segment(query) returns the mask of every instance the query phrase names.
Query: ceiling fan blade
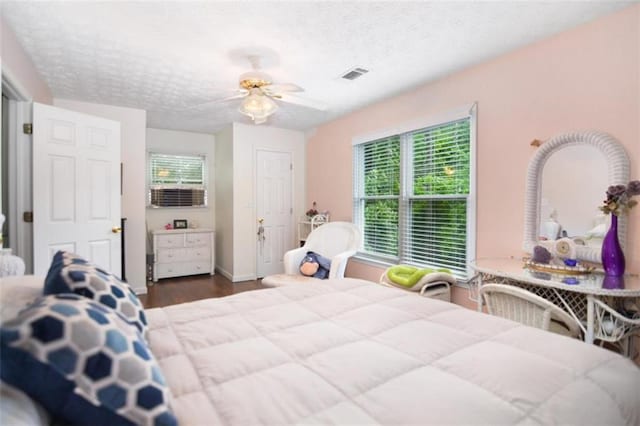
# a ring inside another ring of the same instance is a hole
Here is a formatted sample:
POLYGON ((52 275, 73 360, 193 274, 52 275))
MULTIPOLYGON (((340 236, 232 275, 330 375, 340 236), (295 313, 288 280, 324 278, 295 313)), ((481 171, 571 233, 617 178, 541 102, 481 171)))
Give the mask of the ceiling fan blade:
POLYGON ((235 95, 224 98, 217 100, 211 102, 215 103, 220 103, 228 101, 242 98, 246 96, 247 96, 248 92, 245 91, 245 92, 235 95))
POLYGON ((304 90, 299 86, 292 83, 276 83, 263 86, 263 89, 268 93, 278 94, 284 92, 303 92, 304 90))
POLYGON ((327 105, 322 102, 300 97, 293 95, 284 93, 273 96, 274 98, 283 102, 301 106, 310 108, 322 111, 326 111, 328 109, 328 105, 327 105))
POLYGON ((186 107, 185 110, 187 110, 199 108, 211 105, 214 105, 237 99, 239 99, 244 97, 249 93, 246 91, 242 90, 241 93, 223 98, 194 105, 186 107))

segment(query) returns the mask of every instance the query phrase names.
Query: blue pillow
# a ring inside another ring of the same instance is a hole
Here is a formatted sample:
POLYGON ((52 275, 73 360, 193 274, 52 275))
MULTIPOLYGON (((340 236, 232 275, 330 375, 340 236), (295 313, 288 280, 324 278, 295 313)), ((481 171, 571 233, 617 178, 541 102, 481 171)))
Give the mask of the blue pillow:
POLYGON ((20 389, 42 405, 55 420, 68 424, 115 425, 151 424, 172 426, 178 424, 168 405, 169 392, 160 369, 140 333, 113 310, 81 296, 69 293, 41 297, 0 328, 0 375, 2 380, 20 389))
POLYGON ((103 304, 119 312, 131 324, 135 326, 144 334, 146 330, 147 323, 142 304, 129 285, 106 271, 94 265, 78 255, 63 251, 58 251, 54 256, 45 281, 43 294, 75 293, 103 304))

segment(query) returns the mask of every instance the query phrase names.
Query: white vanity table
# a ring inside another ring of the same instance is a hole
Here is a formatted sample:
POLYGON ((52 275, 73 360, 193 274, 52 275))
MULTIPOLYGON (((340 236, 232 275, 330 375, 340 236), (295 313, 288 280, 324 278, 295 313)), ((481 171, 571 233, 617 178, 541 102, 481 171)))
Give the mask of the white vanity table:
MULTIPOLYGON (((595 227, 585 234, 585 230, 597 224, 590 222, 598 205, 609 185, 626 185, 629 181, 630 161, 624 147, 608 133, 591 130, 560 134, 544 142, 538 149, 529 163, 526 182, 524 236, 523 247, 526 252, 532 253, 535 246, 540 245, 545 231, 541 225, 549 218, 542 212, 551 208, 556 213, 563 229, 568 230, 568 237, 583 241, 574 245, 572 258, 597 264, 601 261, 601 240, 592 242, 592 237, 604 237, 605 227, 600 236, 593 235, 595 227), (579 217, 564 208, 577 207, 577 212, 584 211, 586 216, 579 217), (575 196, 577 191, 589 193, 589 198, 579 198, 575 196), (599 172, 600 179, 592 179, 594 169, 599 172), (555 162, 561 172, 553 171, 555 162)), ((566 311, 581 325, 585 342, 592 343, 596 340, 620 345, 624 354, 630 356, 632 334, 640 332, 640 276, 631 274, 616 279, 597 272, 580 275, 570 275, 525 269, 523 259, 506 259, 479 259, 471 264, 477 273, 471 289, 480 310, 482 306, 478 291, 483 284, 498 283, 521 287, 548 300, 566 311)), ((619 219, 618 236, 623 249, 626 245, 626 215, 620 215, 619 219)))
POLYGON ((594 272, 590 274, 578 275, 553 274, 525 268, 522 259, 509 258, 511 259, 479 259, 471 264, 478 276, 472 284, 472 291, 478 303, 478 309, 482 311, 482 300, 477 296, 482 285, 492 283, 508 284, 524 288, 562 307, 580 323, 587 343, 592 343, 596 340, 611 342, 622 342, 624 346, 623 351, 628 352, 628 342, 623 342, 629 336, 640 331, 640 318, 630 318, 620 313, 625 305, 634 304, 640 308, 640 275, 626 275, 620 279, 605 277, 602 273, 594 272))

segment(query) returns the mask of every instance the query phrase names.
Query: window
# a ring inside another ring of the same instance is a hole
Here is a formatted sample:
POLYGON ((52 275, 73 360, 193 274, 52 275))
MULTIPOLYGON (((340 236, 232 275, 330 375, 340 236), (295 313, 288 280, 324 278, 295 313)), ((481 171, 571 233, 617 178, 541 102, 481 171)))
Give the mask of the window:
POLYGON ((153 153, 149 153, 149 180, 148 205, 152 207, 203 207, 207 205, 206 175, 206 157, 201 155, 176 155, 153 153))
POLYGON ((362 256, 391 263, 403 263, 426 267, 441 267, 450 269, 456 276, 467 277, 467 261, 475 256, 475 238, 473 228, 475 224, 475 207, 472 154, 473 150, 472 133, 472 117, 467 113, 462 117, 420 129, 392 135, 354 145, 354 219, 363 232, 362 256))

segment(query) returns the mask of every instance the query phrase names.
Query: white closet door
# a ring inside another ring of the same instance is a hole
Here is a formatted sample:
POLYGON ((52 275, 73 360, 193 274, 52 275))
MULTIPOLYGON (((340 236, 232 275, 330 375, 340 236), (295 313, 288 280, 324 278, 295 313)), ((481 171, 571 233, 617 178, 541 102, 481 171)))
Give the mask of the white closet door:
POLYGON ((259 234, 257 240, 257 276, 261 277, 284 272, 283 257, 285 252, 289 249, 292 238, 292 184, 291 153, 285 152, 277 152, 258 150, 256 156, 257 182, 256 186, 257 210, 258 220, 263 219, 263 225, 264 230, 263 239, 259 234))

